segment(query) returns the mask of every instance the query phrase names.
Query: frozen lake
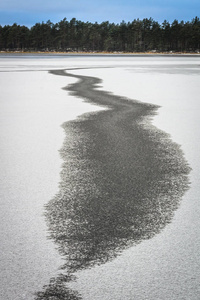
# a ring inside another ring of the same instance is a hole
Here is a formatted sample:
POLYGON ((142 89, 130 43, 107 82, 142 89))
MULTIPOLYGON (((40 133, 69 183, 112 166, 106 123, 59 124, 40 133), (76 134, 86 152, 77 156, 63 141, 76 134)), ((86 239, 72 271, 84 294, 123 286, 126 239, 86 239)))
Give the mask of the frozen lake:
POLYGON ((62 88, 69 84, 74 83, 76 78, 50 75, 47 70, 82 68, 86 69, 69 71, 70 73, 101 78, 103 81, 98 89, 109 91, 115 94, 147 103, 157 104, 161 106, 152 122, 155 126, 171 135, 172 140, 180 145, 192 170, 190 174, 191 187, 184 196, 178 209, 175 213, 173 220, 157 235, 123 252, 121 256, 108 263, 78 272, 77 281, 69 284, 82 295, 83 299, 92 300, 101 299, 110 300, 125 299, 129 300, 136 299, 198 299, 200 292, 199 287, 200 269, 199 256, 200 250, 199 191, 200 168, 199 149, 200 69, 198 56, 99 56, 62 56, 0 55, 0 76, 1 95, 0 104, 0 143, 1 151, 0 164, 2 171, 0 176, 1 194, 1 271, 2 299, 34 299, 33 293, 38 292, 53 277, 60 273, 59 268, 62 264, 62 258, 58 253, 53 242, 47 238, 48 234, 44 216, 44 205, 57 194, 62 161, 59 155, 65 136, 61 125, 65 122, 73 119, 85 112, 101 109, 84 102, 79 98, 75 98, 62 88))

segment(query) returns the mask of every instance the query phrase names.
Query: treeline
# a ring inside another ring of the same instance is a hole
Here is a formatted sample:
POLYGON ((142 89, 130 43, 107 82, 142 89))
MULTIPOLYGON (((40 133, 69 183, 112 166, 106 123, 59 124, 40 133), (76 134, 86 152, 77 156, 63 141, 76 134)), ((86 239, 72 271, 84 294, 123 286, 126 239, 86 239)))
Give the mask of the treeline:
POLYGON ((151 18, 141 20, 137 19, 127 23, 123 21, 119 24, 111 23, 107 21, 100 24, 80 21, 74 18, 69 21, 65 18, 54 25, 50 20, 45 23, 36 23, 33 27, 29 28, 25 26, 21 26, 15 23, 12 25, 0 26, 0 51, 6 51, 8 50, 13 51, 17 50, 22 51, 117 51, 128 52, 165 51, 185 52, 199 51, 200 47, 200 21, 197 16, 191 21, 186 22, 174 20, 171 24, 166 20, 161 24, 151 18))

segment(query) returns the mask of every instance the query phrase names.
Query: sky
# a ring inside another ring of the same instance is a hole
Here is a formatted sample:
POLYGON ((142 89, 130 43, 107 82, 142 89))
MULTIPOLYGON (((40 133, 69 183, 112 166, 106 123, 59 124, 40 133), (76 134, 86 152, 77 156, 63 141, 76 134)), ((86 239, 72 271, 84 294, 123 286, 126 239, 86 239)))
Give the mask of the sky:
POLYGON ((104 21, 119 23, 123 20, 126 22, 132 21, 135 19, 152 18, 160 23, 166 20, 171 23, 176 19, 179 21, 190 21, 195 17, 200 15, 200 0, 0 0, 0 25, 11 25, 14 23, 30 27, 38 23, 45 22, 49 20, 55 24, 65 18, 69 21, 73 18, 86 22, 88 21, 93 23, 96 22, 100 23, 104 21))

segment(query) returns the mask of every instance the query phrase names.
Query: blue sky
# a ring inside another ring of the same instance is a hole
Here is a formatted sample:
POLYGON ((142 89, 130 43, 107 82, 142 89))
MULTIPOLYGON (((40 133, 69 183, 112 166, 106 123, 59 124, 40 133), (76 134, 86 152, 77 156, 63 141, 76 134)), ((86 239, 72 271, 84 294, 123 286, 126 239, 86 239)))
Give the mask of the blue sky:
POLYGON ((161 23, 166 19, 171 23, 174 19, 187 21, 191 21, 196 16, 200 16, 200 0, 95 0, 17 0, 0 0, 0 25, 11 25, 16 22, 17 24, 31 26, 38 22, 46 21, 50 19, 53 23, 59 22, 61 20, 66 17, 68 21, 74 17, 79 20, 83 21, 96 22, 100 23, 104 21, 108 21, 116 23, 120 23, 123 19, 127 22, 138 18, 140 19, 152 17, 155 20, 161 23))

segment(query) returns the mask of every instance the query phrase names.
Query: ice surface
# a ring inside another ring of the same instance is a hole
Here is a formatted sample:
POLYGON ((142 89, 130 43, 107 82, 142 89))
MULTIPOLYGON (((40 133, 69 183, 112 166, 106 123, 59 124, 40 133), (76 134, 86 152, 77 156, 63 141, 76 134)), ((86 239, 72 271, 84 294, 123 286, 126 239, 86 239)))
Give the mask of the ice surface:
POLYGON ((1 149, 0 164, 2 172, 0 176, 1 192, 1 259, 3 299, 33 299, 32 293, 37 291, 55 275, 62 262, 52 242, 46 239, 47 231, 43 213, 43 206, 56 194, 62 162, 58 152, 64 140, 64 134, 60 124, 87 111, 97 109, 71 96, 61 88, 74 81, 74 79, 49 74, 46 70, 68 68, 95 68, 90 70, 78 70, 73 72, 85 75, 95 76, 103 79, 102 88, 117 94, 141 101, 161 105, 158 114, 152 122, 159 128, 171 134, 173 140, 180 144, 192 169, 191 176, 191 187, 185 196, 180 207, 176 212, 173 222, 154 238, 126 251, 122 255, 112 262, 80 273, 77 282, 72 285, 88 300, 150 299, 185 299, 196 300, 199 296, 200 261, 199 256, 200 250, 199 191, 199 171, 200 167, 199 150, 199 97, 200 91, 199 82, 200 74, 198 57, 157 57, 105 56, 101 57, 61 56, 9 56, 2 55, 0 59, 1 64, 0 75, 1 96, 0 101, 0 145, 1 149))

